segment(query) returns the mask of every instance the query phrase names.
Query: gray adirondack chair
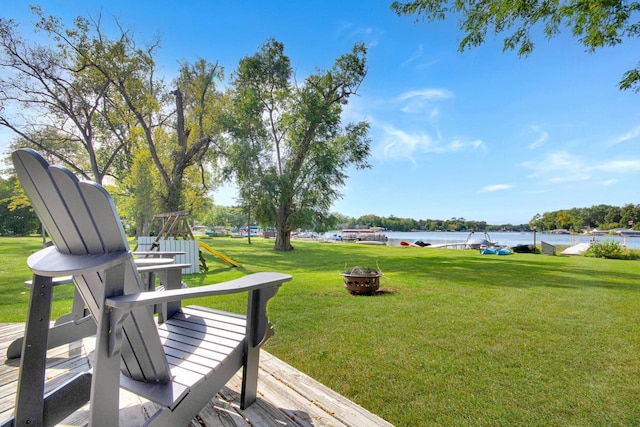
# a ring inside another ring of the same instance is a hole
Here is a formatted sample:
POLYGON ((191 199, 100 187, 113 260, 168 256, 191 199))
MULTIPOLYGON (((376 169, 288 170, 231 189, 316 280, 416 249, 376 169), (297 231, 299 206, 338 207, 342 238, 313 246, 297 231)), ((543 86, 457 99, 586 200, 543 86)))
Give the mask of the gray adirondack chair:
POLYGON ((109 194, 98 184, 80 181, 67 169, 50 165, 36 152, 24 149, 13 152, 13 160, 19 180, 34 209, 50 235, 54 245, 30 256, 27 261, 34 274, 24 338, 14 418, 5 422, 2 426, 35 425, 54 425, 90 400, 90 426, 113 426, 118 424, 119 391, 120 386, 162 406, 147 421, 146 425, 173 426, 187 425, 239 369, 243 369, 242 378, 241 407, 245 408, 256 400, 259 351, 261 345, 273 332, 266 315, 266 303, 291 276, 280 273, 257 273, 223 283, 187 289, 166 289, 162 292, 145 292, 115 208, 109 194), (93 369, 78 376, 44 396, 46 345, 51 309, 52 278, 70 274, 92 317, 97 323, 96 345, 93 369), (247 293, 247 313, 240 315, 194 306, 181 308, 182 299, 240 292, 247 293), (153 310, 157 306, 163 306, 159 320, 154 319, 153 310))

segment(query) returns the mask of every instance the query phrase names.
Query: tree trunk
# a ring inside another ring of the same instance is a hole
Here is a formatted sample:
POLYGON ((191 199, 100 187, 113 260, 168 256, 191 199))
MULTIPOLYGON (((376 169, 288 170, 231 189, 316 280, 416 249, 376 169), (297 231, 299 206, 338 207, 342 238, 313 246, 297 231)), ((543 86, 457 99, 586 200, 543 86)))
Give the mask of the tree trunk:
POLYGON ((279 209, 277 214, 276 221, 276 232, 275 250, 285 251, 289 251, 294 249, 291 243, 291 229, 290 225, 288 221, 288 216, 284 213, 284 209, 279 209))
POLYGON ((164 206, 165 212, 174 212, 182 210, 183 202, 183 192, 182 177, 174 174, 172 180, 167 189, 167 193, 166 198, 164 201, 164 206))
POLYGON ((44 249, 47 245, 47 233, 45 229, 43 224, 41 223, 42 244, 42 245, 44 249))
POLYGON ((150 236, 150 220, 147 218, 139 218, 136 222, 136 238, 140 237, 141 236, 150 236))
POLYGON ((279 226, 276 227, 277 232, 275 246, 275 250, 285 251, 289 251, 294 249, 291 243, 291 239, 290 230, 286 230, 279 226))

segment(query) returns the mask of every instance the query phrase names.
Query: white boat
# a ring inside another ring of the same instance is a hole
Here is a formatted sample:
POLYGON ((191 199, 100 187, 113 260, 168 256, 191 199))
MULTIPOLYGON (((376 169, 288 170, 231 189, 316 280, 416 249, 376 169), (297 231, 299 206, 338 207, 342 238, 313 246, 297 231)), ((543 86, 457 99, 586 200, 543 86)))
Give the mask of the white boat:
POLYGON ((590 242, 588 243, 580 243, 573 246, 569 247, 561 252, 561 255, 580 255, 587 250, 588 250, 592 243, 590 242))
POLYGON ((590 234, 596 236, 603 236, 609 234, 609 231, 607 230, 599 230, 594 228, 594 229, 590 231, 590 234))
POLYGON ((341 232, 342 240, 348 242, 357 242, 361 243, 368 242, 378 242, 385 243, 388 241, 388 237, 383 234, 378 232, 379 228, 373 229, 343 229, 341 232))
POLYGON ((472 231, 467 238, 465 243, 465 247, 469 249, 479 249, 482 247, 493 247, 498 246, 496 242, 491 241, 490 237, 486 231, 484 233, 484 238, 477 238, 471 239, 472 235, 475 233, 472 231))

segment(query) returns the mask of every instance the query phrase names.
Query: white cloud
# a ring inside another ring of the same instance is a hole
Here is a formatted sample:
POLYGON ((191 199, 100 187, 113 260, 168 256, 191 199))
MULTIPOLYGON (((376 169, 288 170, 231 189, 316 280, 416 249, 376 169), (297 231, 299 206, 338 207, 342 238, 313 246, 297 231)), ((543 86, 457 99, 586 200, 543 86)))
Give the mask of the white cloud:
POLYGON ((616 144, 628 141, 634 139, 639 136, 640 136, 640 126, 637 126, 630 131, 620 136, 613 141, 614 144, 616 144))
POLYGON ((432 59, 432 60, 422 63, 417 66, 417 68, 421 70, 429 68, 434 65, 440 62, 440 59, 432 59))
POLYGON ((402 63, 402 66, 405 66, 417 60, 423 56, 423 45, 419 43, 417 50, 413 53, 411 57, 402 63))
POLYGON ((581 181, 589 179, 590 175, 588 169, 580 158, 573 156, 566 151, 550 152, 542 160, 534 162, 531 161, 521 164, 525 167, 534 171, 527 177, 532 178, 541 178, 548 183, 554 183, 554 184, 571 181, 581 181))
POLYGON ((423 100, 435 100, 453 98, 454 94, 450 91, 446 89, 424 89, 420 90, 414 90, 406 92, 400 95, 397 99, 401 101, 415 98, 419 98, 423 100))
POLYGON ((600 184, 606 186, 611 185, 617 181, 609 177, 613 173, 617 174, 636 173, 640 172, 640 160, 635 159, 625 160, 613 160, 607 161, 600 159, 585 159, 581 157, 573 155, 566 151, 550 152, 543 158, 539 160, 526 162, 521 165, 533 171, 527 177, 540 179, 549 184, 559 184, 569 182, 585 181, 592 179, 596 182, 599 180, 600 184))
POLYGON ((486 150, 486 146, 484 144, 481 140, 476 140, 470 143, 473 148, 480 148, 484 150, 486 150))
POLYGON ((621 172, 619 173, 629 172, 640 171, 640 160, 612 160, 614 161, 603 162, 605 163, 595 165, 593 169, 598 170, 609 172, 621 172))
POLYGON ((497 184, 493 185, 490 185, 486 186, 481 189, 481 192, 491 192, 507 190, 512 188, 513 186, 509 184, 497 184))
POLYGON ((428 118, 432 119, 438 116, 440 111, 433 104, 438 101, 455 97, 452 92, 446 89, 422 89, 420 90, 414 90, 403 93, 396 98, 396 102, 401 103, 400 110, 405 113, 414 114, 423 114, 428 118))
POLYGON ((368 48, 376 46, 378 43, 379 31, 370 27, 356 27, 350 22, 342 22, 338 27, 334 36, 334 39, 359 40, 363 40, 368 48))
POLYGON ((470 141, 458 139, 454 139, 449 141, 444 141, 440 135, 434 138, 429 134, 425 132, 420 132, 410 133, 396 128, 390 125, 386 125, 382 127, 383 133, 377 155, 387 159, 399 159, 404 158, 415 162, 415 155, 419 154, 438 153, 446 153, 457 152, 469 149, 484 149, 484 143, 480 140, 476 140, 470 141))
POLYGON ((538 127, 538 126, 533 125, 532 124, 531 129, 538 134, 538 136, 535 141, 530 144, 529 147, 532 150, 543 144, 547 141, 549 135, 546 131, 538 127))
POLYGON ((441 134, 440 129, 434 125, 424 126, 427 122, 435 120, 440 116, 441 111, 437 104, 442 100, 455 97, 452 91, 440 88, 427 88, 404 92, 390 100, 366 103, 369 109, 377 107, 375 115, 369 115, 367 119, 371 125, 377 143, 373 149, 373 156, 382 159, 407 159, 415 163, 418 156, 428 154, 460 152, 479 149, 486 150, 485 144, 479 139, 456 138, 441 134), (395 118, 391 119, 398 110, 411 114, 411 117, 395 118))
POLYGON ((384 128, 383 147, 383 158, 407 158, 413 161, 414 152, 418 151, 427 152, 436 150, 438 146, 427 133, 419 134, 410 134, 398 129, 389 126, 384 128))

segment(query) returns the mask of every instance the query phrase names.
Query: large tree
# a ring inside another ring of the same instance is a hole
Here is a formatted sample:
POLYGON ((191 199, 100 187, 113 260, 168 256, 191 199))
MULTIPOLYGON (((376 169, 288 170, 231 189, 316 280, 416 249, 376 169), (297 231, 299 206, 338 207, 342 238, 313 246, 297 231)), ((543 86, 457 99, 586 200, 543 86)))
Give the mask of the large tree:
POLYGON ((116 36, 112 37, 104 32, 100 19, 76 18, 72 26, 67 27, 57 18, 44 15, 40 8, 32 7, 39 20, 35 27, 49 38, 50 44, 24 44, 15 34, 15 25, 10 21, 0 19, 0 28, 7 67, 18 76, 2 82, 4 92, 0 92, 0 114, 16 111, 7 104, 20 101, 27 114, 9 121, 6 114, 0 115, 0 124, 10 128, 25 140, 56 157, 87 177, 84 166, 74 159, 89 159, 94 180, 100 182, 104 176, 118 170, 122 180, 131 169, 133 158, 130 153, 143 147, 148 150, 159 177, 163 211, 177 211, 185 208, 185 191, 197 192, 202 197, 209 182, 205 166, 211 158, 210 147, 215 144, 220 132, 216 120, 220 95, 215 89, 215 79, 222 79, 223 71, 221 67, 201 59, 192 64, 182 63, 177 80, 168 88, 158 75, 155 57, 160 43, 139 45, 132 31, 117 25, 116 36), (192 168, 200 171, 199 179, 192 179, 192 168), (14 123, 22 120, 24 131, 14 123))
POLYGON ((214 77, 222 77, 222 70, 217 64, 213 65, 202 59, 193 64, 184 63, 173 89, 168 93, 162 79, 157 77, 156 65, 154 56, 159 44, 140 46, 130 32, 122 30, 117 38, 111 39, 101 31, 100 22, 77 18, 73 31, 66 30, 56 18, 43 18, 40 26, 70 49, 76 52, 80 64, 93 70, 113 86, 117 98, 134 117, 160 176, 164 190, 162 196, 165 211, 177 211, 183 207, 183 194, 186 170, 201 163, 208 149, 217 137, 216 128, 210 121, 202 119, 209 112, 216 94, 214 77), (170 108, 168 94, 173 95, 174 108, 170 108))
MULTIPOLYGON (((460 27, 464 35, 459 45, 460 51, 483 44, 488 33, 505 33, 503 50, 517 50, 519 55, 526 56, 534 50, 534 44, 531 35, 538 26, 547 38, 552 38, 566 28, 574 35, 587 50, 592 52, 601 47, 618 45, 625 39, 640 37, 640 2, 620 0, 422 0, 394 1, 390 7, 399 15, 414 16, 417 20, 435 21, 444 19, 448 16, 459 17, 460 27)), ((620 89, 631 89, 636 92, 640 91, 640 67, 626 71, 619 83, 620 89)))
POLYGON ((15 23, 0 17, 0 66, 4 69, 0 76, 0 125, 11 130, 17 137, 13 145, 33 147, 59 163, 63 163, 85 178, 101 183, 104 177, 114 171, 114 165, 121 162, 121 158, 126 152, 126 141, 120 130, 122 121, 115 112, 109 97, 110 83, 80 64, 75 52, 65 49, 62 45, 33 43, 22 38, 15 23))
POLYGON ((356 93, 366 74, 366 48, 361 44, 354 45, 352 51, 339 57, 331 69, 310 74, 300 85, 296 80, 282 43, 269 39, 255 55, 243 58, 232 77, 230 89, 232 100, 227 125, 231 141, 228 151, 230 171, 235 175, 241 201, 261 223, 275 224, 277 232, 275 246, 277 250, 291 250, 290 232, 301 227, 312 227, 326 221, 332 202, 341 196, 339 190, 347 178, 346 169, 351 166, 358 168, 368 167, 367 158, 369 154, 368 122, 341 124, 341 114, 350 97, 356 93))

